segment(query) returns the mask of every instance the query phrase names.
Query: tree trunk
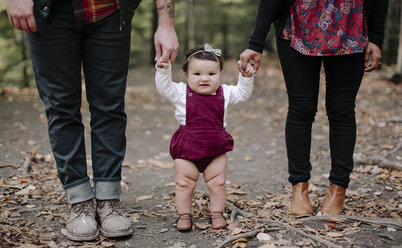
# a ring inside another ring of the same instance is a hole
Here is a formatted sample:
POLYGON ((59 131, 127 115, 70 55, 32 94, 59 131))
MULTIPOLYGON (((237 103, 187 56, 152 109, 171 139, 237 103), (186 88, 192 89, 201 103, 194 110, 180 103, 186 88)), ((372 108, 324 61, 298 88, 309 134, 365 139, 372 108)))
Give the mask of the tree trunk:
POLYGON ((391 77, 390 81, 396 84, 400 84, 402 81, 402 2, 400 2, 400 18, 399 35, 398 50, 397 57, 397 61, 395 74, 391 77))
POLYGON ((195 47, 195 22, 194 17, 195 19, 194 4, 194 0, 187 0, 187 22, 186 22, 188 38, 187 36, 187 46, 185 50, 186 51, 191 48, 195 47))
POLYGON ((20 40, 21 56, 22 66, 21 71, 23 76, 22 87, 29 87, 30 85, 30 79, 28 73, 28 62, 27 64, 28 59, 27 50, 27 46, 25 37, 24 33, 20 32, 19 39, 20 40))
MULTIPOLYGON (((152 26, 152 34, 155 34, 156 31, 158 26, 158 13, 157 8, 155 2, 153 5, 153 9, 152 26)), ((151 35, 150 40, 151 48, 150 55, 150 63, 151 65, 155 64, 155 54, 154 39, 154 35, 151 35)))
POLYGON ((400 21, 399 34, 399 38, 398 55, 397 59, 396 74, 402 75, 402 0, 400 3, 401 8, 400 11, 400 21))

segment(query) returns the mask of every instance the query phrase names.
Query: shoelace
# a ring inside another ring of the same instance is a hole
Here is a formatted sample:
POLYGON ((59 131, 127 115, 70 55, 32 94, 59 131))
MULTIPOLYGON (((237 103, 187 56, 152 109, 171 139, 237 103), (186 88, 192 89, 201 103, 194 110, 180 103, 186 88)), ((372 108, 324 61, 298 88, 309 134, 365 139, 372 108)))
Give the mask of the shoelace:
POLYGON ((73 203, 72 210, 73 212, 77 214, 77 216, 81 216, 82 214, 89 215, 90 215, 90 207, 88 201, 84 201, 86 202, 82 202, 74 204, 73 203))
POLYGON ((104 207, 106 207, 108 212, 106 216, 113 215, 121 215, 121 209, 120 211, 119 201, 117 200, 106 200, 108 201, 104 201, 104 207))

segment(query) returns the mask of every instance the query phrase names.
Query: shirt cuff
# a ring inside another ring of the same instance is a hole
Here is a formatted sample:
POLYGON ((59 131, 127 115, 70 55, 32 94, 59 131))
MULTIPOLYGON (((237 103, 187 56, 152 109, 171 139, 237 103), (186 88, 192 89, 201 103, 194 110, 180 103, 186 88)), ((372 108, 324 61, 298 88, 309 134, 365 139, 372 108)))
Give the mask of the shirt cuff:
POLYGON ((251 84, 255 81, 254 80, 255 75, 254 75, 251 77, 246 77, 242 76, 242 75, 239 71, 239 81, 240 81, 245 84, 251 84))

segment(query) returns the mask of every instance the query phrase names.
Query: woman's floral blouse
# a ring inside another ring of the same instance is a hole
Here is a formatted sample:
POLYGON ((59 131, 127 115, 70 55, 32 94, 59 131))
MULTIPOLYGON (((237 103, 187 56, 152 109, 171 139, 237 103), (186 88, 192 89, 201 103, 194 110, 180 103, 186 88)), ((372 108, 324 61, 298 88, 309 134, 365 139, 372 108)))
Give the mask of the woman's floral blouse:
POLYGON ((291 40, 291 46, 299 52, 305 55, 318 56, 343 55, 343 54, 360 53, 368 46, 368 40, 367 29, 363 9, 364 0, 296 0, 291 8, 290 15, 282 32, 280 38, 284 39, 291 40))

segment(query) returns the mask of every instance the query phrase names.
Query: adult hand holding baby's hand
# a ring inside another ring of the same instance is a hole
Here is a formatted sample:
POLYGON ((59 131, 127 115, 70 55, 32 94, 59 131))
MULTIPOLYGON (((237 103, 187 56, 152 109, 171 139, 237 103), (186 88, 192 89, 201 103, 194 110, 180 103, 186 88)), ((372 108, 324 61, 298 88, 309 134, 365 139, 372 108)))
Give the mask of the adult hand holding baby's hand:
MULTIPOLYGON (((240 72, 243 77, 252 77, 256 72, 256 71, 253 65, 249 63, 247 63, 246 68, 245 70, 241 70, 239 69, 240 72)), ((238 62, 239 67, 240 67, 241 63, 240 59, 238 62)))
POLYGON ((170 67, 170 63, 169 59, 167 62, 164 62, 160 60, 158 60, 157 65, 156 63, 157 68, 163 69, 167 69, 170 67))

